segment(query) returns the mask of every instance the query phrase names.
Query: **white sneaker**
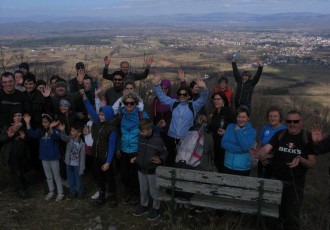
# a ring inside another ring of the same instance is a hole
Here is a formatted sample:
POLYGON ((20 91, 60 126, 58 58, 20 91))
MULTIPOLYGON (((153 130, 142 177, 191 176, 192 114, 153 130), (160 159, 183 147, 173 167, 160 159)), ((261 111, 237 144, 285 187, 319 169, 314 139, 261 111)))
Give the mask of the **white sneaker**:
POLYGON ((50 192, 46 195, 45 200, 48 201, 52 198, 53 198, 54 194, 54 192, 50 192))
POLYGON ((98 199, 99 195, 99 191, 97 191, 92 197, 91 195, 91 199, 95 200, 98 199))
POLYGON ((57 202, 63 200, 64 196, 63 194, 58 194, 55 200, 57 202))

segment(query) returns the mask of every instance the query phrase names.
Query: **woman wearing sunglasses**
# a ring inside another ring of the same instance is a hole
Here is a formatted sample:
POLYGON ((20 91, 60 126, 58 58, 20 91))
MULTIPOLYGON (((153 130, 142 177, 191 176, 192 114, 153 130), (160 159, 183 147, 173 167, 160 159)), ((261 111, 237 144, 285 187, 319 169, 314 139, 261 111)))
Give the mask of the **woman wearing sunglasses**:
POLYGON ((177 92, 178 99, 174 99, 166 95, 163 91, 160 85, 161 75, 159 74, 155 74, 154 82, 155 86, 155 92, 160 102, 171 107, 172 113, 172 118, 170 123, 168 132, 169 140, 168 144, 169 150, 168 148, 169 155, 167 161, 168 166, 174 165, 176 153, 176 146, 182 138, 186 135, 188 131, 194 124, 194 120, 197 114, 200 110, 205 104, 207 100, 208 96, 208 90, 205 83, 201 79, 196 80, 196 83, 201 90, 200 98, 195 101, 190 101, 192 93, 190 88, 186 86, 180 86, 177 92))
POLYGON ((130 162, 132 158, 136 157, 138 150, 138 139, 140 132, 139 126, 140 124, 140 120, 144 118, 149 118, 146 112, 141 112, 137 106, 141 100, 139 96, 133 92, 130 92, 122 96, 122 103, 124 106, 119 109, 119 113, 115 121, 116 123, 120 124, 120 131, 121 135, 120 140, 120 151, 117 151, 117 157, 120 158, 120 170, 122 181, 124 185, 126 194, 123 200, 124 204, 129 202, 134 205, 138 204, 139 199, 138 198, 139 186, 137 170, 137 165, 130 162))

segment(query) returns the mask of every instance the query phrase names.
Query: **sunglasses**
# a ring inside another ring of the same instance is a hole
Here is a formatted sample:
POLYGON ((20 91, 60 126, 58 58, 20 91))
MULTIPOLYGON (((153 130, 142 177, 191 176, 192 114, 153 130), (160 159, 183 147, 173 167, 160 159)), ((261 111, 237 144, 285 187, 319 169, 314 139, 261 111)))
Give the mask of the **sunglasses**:
POLYGON ((82 67, 77 67, 77 69, 84 69, 84 67, 80 66, 82 67))
POLYGON ((179 98, 180 96, 185 97, 189 96, 188 95, 188 93, 178 93, 179 98))
POLYGON ((286 123, 289 124, 297 124, 301 121, 299 120, 286 120, 286 123))
POLYGON ((124 105, 129 106, 127 105, 131 105, 131 106, 135 105, 135 102, 126 102, 125 100, 124 105))
POLYGON ((114 78, 113 81, 116 81, 121 82, 122 80, 123 79, 118 79, 114 78))

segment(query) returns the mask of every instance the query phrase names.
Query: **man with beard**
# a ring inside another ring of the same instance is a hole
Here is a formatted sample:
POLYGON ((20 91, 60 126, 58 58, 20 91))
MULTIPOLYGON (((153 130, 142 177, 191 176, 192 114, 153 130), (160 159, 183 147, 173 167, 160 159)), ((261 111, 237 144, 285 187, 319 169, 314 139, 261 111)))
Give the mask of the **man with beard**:
POLYGON ((111 106, 121 97, 123 96, 124 84, 124 80, 123 82, 124 76, 123 72, 119 71, 117 71, 113 73, 113 77, 112 82, 113 80, 113 87, 110 88, 106 90, 105 95, 106 103, 111 106))

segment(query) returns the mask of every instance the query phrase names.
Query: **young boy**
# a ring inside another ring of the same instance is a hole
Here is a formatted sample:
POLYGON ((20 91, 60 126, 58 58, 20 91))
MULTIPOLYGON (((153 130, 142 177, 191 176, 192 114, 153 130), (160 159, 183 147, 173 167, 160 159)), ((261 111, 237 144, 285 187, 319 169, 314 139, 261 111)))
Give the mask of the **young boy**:
POLYGON ((70 137, 65 134, 65 125, 61 124, 57 127, 61 130, 61 139, 67 143, 66 147, 65 158, 66 169, 68 180, 70 191, 71 194, 67 197, 70 199, 77 197, 79 198, 83 198, 83 192, 82 175, 84 174, 85 166, 85 157, 86 159, 85 150, 85 144, 81 138, 82 132, 82 126, 78 123, 72 125, 70 133, 70 137))
POLYGON ((138 168, 138 174, 140 189, 140 205, 133 214, 135 216, 140 216, 148 212, 148 191, 150 191, 150 194, 153 200, 153 207, 150 211, 148 215, 148 220, 153 220, 157 219, 160 215, 159 209, 160 207, 160 202, 158 199, 158 192, 156 188, 156 178, 155 171, 157 166, 165 162, 166 158, 168 154, 165 147, 164 143, 160 135, 154 134, 154 128, 153 121, 149 119, 142 119, 140 123, 140 132, 138 153, 137 157, 131 158, 131 163, 137 162, 138 168))

